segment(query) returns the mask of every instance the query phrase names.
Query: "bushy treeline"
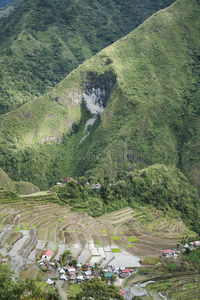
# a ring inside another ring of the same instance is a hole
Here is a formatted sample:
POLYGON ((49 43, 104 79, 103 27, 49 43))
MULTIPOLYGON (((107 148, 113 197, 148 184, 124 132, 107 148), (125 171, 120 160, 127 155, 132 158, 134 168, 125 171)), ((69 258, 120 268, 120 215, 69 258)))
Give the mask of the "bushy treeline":
POLYGON ((57 291, 52 289, 48 291, 44 291, 39 287, 37 285, 36 281, 32 279, 28 279, 28 277, 26 280, 18 279, 13 280, 13 275, 12 273, 9 265, 0 263, 0 291, 1 299, 3 299, 7 300, 8 299, 12 300, 25 299, 35 299, 58 300, 60 299, 59 295, 57 291))
POLYGON ((74 209, 86 212, 93 216, 99 216, 106 212, 108 212, 128 206, 135 207, 139 204, 144 206, 148 205, 156 208, 166 213, 173 212, 175 217, 181 217, 188 226, 193 230, 199 233, 200 218, 200 202, 197 192, 189 183, 185 176, 177 169, 157 164, 136 172, 128 174, 125 172, 120 172, 114 180, 108 177, 99 180, 102 188, 98 189, 94 186, 95 178, 89 178, 90 185, 86 186, 86 178, 82 176, 79 180, 79 183, 72 181, 63 186, 59 187, 57 191, 58 197, 63 201, 68 204, 74 209))

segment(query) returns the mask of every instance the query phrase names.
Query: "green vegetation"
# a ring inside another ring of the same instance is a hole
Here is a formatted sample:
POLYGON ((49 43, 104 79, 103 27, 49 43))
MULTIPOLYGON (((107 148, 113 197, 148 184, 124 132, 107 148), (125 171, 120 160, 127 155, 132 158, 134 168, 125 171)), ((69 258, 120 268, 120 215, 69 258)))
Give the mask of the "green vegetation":
POLYGON ((0 189, 5 190, 10 190, 18 194, 28 194, 39 191, 39 188, 38 188, 31 183, 29 182, 22 182, 24 181, 16 182, 12 181, 6 173, 1 169, 0 170, 0 189))
POLYGON ((100 241, 96 241, 95 244, 95 245, 97 248, 101 246, 101 242, 100 241))
POLYGON ((132 236, 133 237, 129 237, 127 238, 130 243, 132 243, 138 240, 136 237, 132 236))
MULTIPOLYGON (((127 36, 104 50, 72 72, 49 93, 42 97, 27 103, 13 112, 4 115, 0 121, 0 164, 14 180, 20 181, 21 179, 32 182, 44 190, 66 176, 81 176, 102 178, 103 176, 112 177, 125 171, 132 172, 157 163, 179 167, 189 179, 192 184, 198 188, 199 138, 198 113, 199 47, 200 43, 199 30, 199 6, 196 0, 189 1, 179 0, 168 8, 155 14, 127 36), (89 83, 91 87, 102 88, 108 81, 111 86, 108 90, 105 110, 92 126, 86 138, 82 140, 85 135, 85 124, 92 115, 86 110, 84 105, 79 105, 86 87, 85 82, 89 83)), ((28 10, 30 15, 27 19, 31 22, 31 15, 37 0, 28 10)), ((38 12, 47 9, 39 5, 38 12)), ((19 43, 26 38, 20 35, 19 43)), ((56 1, 57 5, 62 5, 62 1, 56 1)), ((29 1, 25 1, 23 5, 28 5, 29 1)), ((124 1, 122 7, 127 9, 124 1)), ((132 16, 129 9, 128 17, 132 16)), ((96 201, 92 198, 91 205, 96 201)), ((41 22, 46 20, 39 20, 38 27, 41 22)), ((9 23, 5 30, 9 28, 9 23)))
POLYGON ((155 291, 166 295, 168 297, 167 298, 176 300, 181 299, 190 299, 192 294, 192 299, 199 299, 200 294, 199 293, 199 284, 200 282, 198 276, 196 276, 196 280, 194 280, 194 276, 187 275, 185 276, 178 277, 178 276, 171 279, 169 279, 161 280, 155 283, 148 284, 146 288, 147 292, 151 294, 151 291, 155 296, 155 291))
POLYGON ((19 230, 18 226, 16 226, 12 229, 17 232, 19 231, 19 230))
POLYGON ((67 292, 68 296, 69 299, 73 299, 75 298, 77 294, 79 294, 81 290, 81 286, 77 284, 69 284, 67 288, 67 292))
POLYGON ((0 52, 1 58, 0 87, 0 113, 4 113, 13 109, 25 102, 49 91, 69 73, 85 60, 91 57, 102 49, 111 44, 134 29, 146 19, 158 10, 163 8, 173 2, 173 0, 155 0, 153 6, 151 1, 142 0, 134 2, 134 6, 132 1, 113 0, 103 1, 77 1, 67 0, 67 5, 65 0, 56 1, 56 0, 33 0, 19 1, 19 0, 11 5, 17 7, 11 15, 12 8, 9 6, 7 12, 5 9, 0 16, 4 13, 4 17, 0 18, 0 52))
POLYGON ((122 251, 118 248, 111 248, 111 251, 114 253, 120 253, 122 251))
MULTIPOLYGON (((106 213, 129 206, 136 208, 140 205, 145 206, 154 207, 163 212, 174 217, 179 218, 181 217, 186 224, 194 231, 199 232, 199 219, 200 207, 199 198, 197 192, 189 183, 185 176, 177 169, 157 164, 138 171, 131 175, 131 174, 126 175, 124 180, 111 179, 115 183, 110 184, 107 178, 101 179, 101 183, 102 185, 100 190, 93 189, 92 186, 84 186, 73 181, 57 188, 57 196, 62 202, 67 204, 74 210, 87 213, 92 216, 96 217, 106 213)), ((152 214, 146 212, 145 214, 141 212, 140 214, 134 216, 140 225, 150 222, 151 227, 152 214)), ((136 237, 132 236, 127 238, 130 243, 137 241, 136 237)), ((120 236, 113 236, 112 240, 119 240, 120 236)), ((161 221, 160 217, 157 222, 161 221)), ((155 227, 157 223, 153 223, 155 227)))
POLYGON ((59 300, 59 296, 57 295, 57 291, 52 288, 48 291, 42 291, 42 289, 37 286, 35 281, 31 279, 22 280, 20 279, 15 279, 15 281, 13 281, 12 274, 10 267, 6 264, 0 264, 0 289, 1 299, 8 299, 17 300, 21 298, 25 299, 28 294, 28 298, 36 299, 37 298, 38 299, 59 300))
POLYGON ((141 259, 140 262, 141 264, 148 265, 155 265, 161 261, 161 257, 159 256, 149 256, 151 257, 146 257, 141 259))
POLYGON ((119 236, 113 236, 112 239, 115 240, 120 240, 119 236))
POLYGON ((92 298, 91 297, 95 300, 103 299, 107 300, 108 299, 118 299, 122 300, 125 298, 118 293, 119 289, 119 287, 115 287, 114 285, 109 286, 105 283, 100 280, 101 279, 96 278, 92 278, 92 279, 85 283, 80 284, 81 290, 77 295, 73 297, 69 297, 69 300, 88 299, 92 298))
POLYGON ((145 274, 145 281, 153 280, 158 279, 156 281, 149 284, 147 284, 145 288, 149 295, 155 297, 156 293, 161 293, 170 299, 190 299, 192 294, 192 299, 199 299, 200 293, 199 286, 200 280, 200 276, 198 272, 200 265, 200 249, 199 247, 195 249, 193 248, 190 250, 180 253, 176 259, 172 258, 166 258, 162 259, 158 257, 148 257, 141 260, 142 264, 150 265, 154 265, 154 268, 144 268, 139 270, 136 276, 136 281, 138 275, 145 274), (148 275, 148 280, 146 276, 146 275, 148 275))
MULTIPOLYGON (((28 102, 19 108, 4 115, 0 120, 0 166, 16 181, 24 180, 32 182, 43 189, 47 189, 65 176, 81 177, 81 185, 73 181, 65 186, 55 187, 45 196, 33 196, 20 198, 24 201, 49 201, 68 205, 75 211, 84 212, 96 217, 109 212, 129 206, 135 208, 139 206, 154 207, 171 217, 182 218, 191 229, 199 233, 200 223, 200 204, 197 192, 190 184, 199 189, 199 152, 200 146, 199 109, 199 94, 200 62, 199 58, 200 40, 200 7, 197 0, 179 0, 170 7, 155 14, 127 36, 106 48, 72 72, 50 92, 52 87, 81 61, 89 57, 101 47, 105 46, 96 39, 98 35, 96 29, 88 39, 93 42, 93 48, 89 48, 86 39, 74 33, 69 37, 64 22, 61 30, 58 24, 57 10, 61 8, 67 13, 62 1, 49 1, 47 7, 39 0, 32 3, 27 0, 20 5, 13 15, 11 23, 4 19, 2 24, 6 24, 1 36, 2 68, 0 79, 3 83, 2 112, 8 111, 28 100, 48 91, 44 96, 28 102), (82 102, 83 94, 94 89, 105 90, 104 111, 90 128, 85 130, 85 124, 92 116, 82 102), (91 185, 85 188, 83 174, 90 183, 100 181, 102 185, 100 190, 94 189, 91 185), (45 18, 38 18, 38 24, 33 22, 36 5, 38 14, 45 12, 45 18), (24 81, 23 73, 28 78, 34 68, 33 79, 35 86, 29 80, 24 81), (24 57, 24 50, 32 63, 30 70, 24 57), (21 29, 25 17, 30 29, 28 34, 25 27, 21 29), (16 73, 20 83, 13 79, 12 73, 6 67, 16 73), (72 55, 79 52, 81 59, 76 58, 75 66, 72 55), (14 29, 15 39, 11 34, 12 24, 18 24, 14 29), (78 44, 79 38, 84 48, 84 54, 78 44), (23 6, 25 13, 19 17, 19 12, 23 6), (71 48, 67 50, 69 38, 71 48), (33 43, 33 51, 28 47, 33 43), (51 21, 51 28, 46 18, 51 21), (49 69, 43 68, 48 63, 49 69), (55 62, 56 55, 60 56, 55 62), (66 51, 71 53, 65 56, 66 51), (14 93, 14 88, 19 90, 14 93)), ((80 20, 88 8, 86 1, 81 14, 67 14, 78 18, 71 23, 72 30, 78 27, 80 32, 88 33, 88 27, 91 23, 85 18, 85 26, 81 26, 80 20)), ((2 201, 20 200, 15 191, 0 190, 0 197, 2 201)), ((139 224, 151 223, 152 214, 140 214, 137 218, 139 224)), ((102 32, 102 27, 96 17, 97 9, 95 14, 88 13, 92 22, 96 21, 102 32)), ((107 33, 111 28, 116 29, 108 18, 104 28, 107 33)), ((71 1, 69 7, 75 9, 83 3, 71 1)), ((107 7, 99 7, 100 11, 106 13, 107 7)), ((123 10, 127 8, 123 1, 123 10)), ((128 17, 132 16, 128 8, 128 17)), ((115 40, 112 36, 109 43, 115 40)), ((123 23, 116 19, 118 24, 123 23)))

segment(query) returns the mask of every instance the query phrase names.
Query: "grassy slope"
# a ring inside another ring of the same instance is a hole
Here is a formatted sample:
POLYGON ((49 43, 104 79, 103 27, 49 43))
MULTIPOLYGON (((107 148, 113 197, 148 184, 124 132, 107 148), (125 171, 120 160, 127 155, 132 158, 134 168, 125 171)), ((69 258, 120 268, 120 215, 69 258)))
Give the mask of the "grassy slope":
POLYGON ((6 173, 1 169, 0 170, 0 189, 15 192, 18 194, 24 194, 24 195, 33 193, 39 191, 39 189, 31 183, 29 182, 19 181, 21 182, 16 182, 12 181, 6 173))
POLYGON ((63 176, 84 174, 102 176, 106 174, 115 175, 118 171, 125 170, 129 171, 156 163, 161 163, 180 167, 196 187, 198 187, 199 150, 199 105, 197 88, 199 80, 200 21, 199 16, 200 9, 198 1, 179 0, 169 8, 155 14, 127 36, 105 49, 74 71, 65 79, 50 93, 42 98, 27 103, 17 110, 4 116, 1 120, 1 151, 6 159, 0 158, 0 164, 5 166, 8 173, 19 180, 18 170, 20 169, 22 178, 33 182, 40 187, 45 188, 63 176), (102 85, 102 78, 108 80, 115 77, 116 83, 112 89, 104 112, 93 126, 91 132, 81 144, 80 140, 85 134, 83 130, 85 121, 90 117, 81 105, 77 105, 76 101, 82 99, 83 81, 90 81, 97 85, 102 85), (78 132, 64 138, 61 144, 47 142, 41 143, 48 137, 56 137, 59 142, 63 132, 69 132, 73 123, 79 124, 78 132), (61 106, 55 101, 58 97, 61 101, 61 106))
POLYGON ((102 49, 130 32, 156 11, 171 4, 175 0, 156 0, 153 2, 149 0, 123 1, 119 0, 99 1, 80 1, 62 0, 58 1, 54 0, 23 0, 13 13, 0 20, 0 113, 4 113, 13 109, 25 102, 52 89, 56 84, 81 63, 102 49))

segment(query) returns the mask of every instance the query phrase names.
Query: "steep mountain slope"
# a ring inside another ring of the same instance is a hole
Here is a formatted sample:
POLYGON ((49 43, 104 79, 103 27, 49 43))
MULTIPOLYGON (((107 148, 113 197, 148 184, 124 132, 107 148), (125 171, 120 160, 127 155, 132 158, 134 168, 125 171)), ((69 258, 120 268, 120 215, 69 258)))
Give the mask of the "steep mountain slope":
POLYGON ((39 192, 39 189, 31 183, 29 182, 22 182, 24 181, 16 182, 12 181, 6 173, 1 169, 0 170, 0 190, 7 191, 15 192, 19 194, 23 194, 23 195, 39 192))
POLYGON ((99 1, 81 0, 77 1, 69 0, 23 0, 18 6, 14 13, 0 19, 0 114, 10 111, 25 102, 47 92, 69 73, 85 60, 91 57, 99 51, 130 32, 156 11, 170 5, 175 0, 130 0, 126 1, 118 0, 99 1))
POLYGON ((199 149, 200 139, 199 124, 200 120, 199 115, 200 107, 199 98, 200 66, 200 3, 196 0, 189 1, 179 0, 168 8, 155 14, 127 36, 105 49, 75 70, 50 93, 39 99, 27 103, 20 108, 11 113, 6 114, 0 121, 1 150, 0 163, 12 178, 30 181, 42 188, 54 183, 62 176, 68 176, 82 175, 102 177, 106 175, 114 176, 117 172, 126 171, 130 172, 157 163, 179 167, 195 187, 199 188, 199 149))

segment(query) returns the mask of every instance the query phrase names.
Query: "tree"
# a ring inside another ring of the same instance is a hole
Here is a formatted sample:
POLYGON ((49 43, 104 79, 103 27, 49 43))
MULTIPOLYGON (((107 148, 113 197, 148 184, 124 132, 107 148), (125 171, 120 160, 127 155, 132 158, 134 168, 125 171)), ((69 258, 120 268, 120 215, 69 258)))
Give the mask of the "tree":
POLYGON ((119 288, 112 285, 108 286, 107 284, 103 282, 98 278, 92 278, 91 280, 85 283, 82 283, 81 286, 82 289, 80 293, 73 297, 71 297, 68 299, 75 300, 79 300, 83 299, 87 300, 91 299, 98 300, 109 300, 107 299, 113 300, 117 299, 121 300, 125 299, 118 293, 119 289, 119 288))
POLYGON ((35 281, 32 279, 28 279, 24 280, 20 279, 15 279, 15 281, 13 281, 12 276, 12 272, 10 267, 9 264, 1 264, 0 262, 0 299, 3 300, 18 300, 23 298, 24 299, 38 299, 55 300, 59 300, 60 298, 57 293, 57 292, 53 290, 51 291, 46 292, 42 292, 40 288, 36 286, 35 281))
POLYGON ((63 265, 67 263, 68 257, 70 253, 70 252, 71 251, 67 250, 65 251, 60 255, 59 260, 60 264, 63 265))

